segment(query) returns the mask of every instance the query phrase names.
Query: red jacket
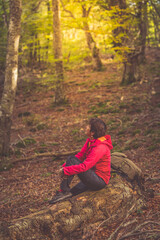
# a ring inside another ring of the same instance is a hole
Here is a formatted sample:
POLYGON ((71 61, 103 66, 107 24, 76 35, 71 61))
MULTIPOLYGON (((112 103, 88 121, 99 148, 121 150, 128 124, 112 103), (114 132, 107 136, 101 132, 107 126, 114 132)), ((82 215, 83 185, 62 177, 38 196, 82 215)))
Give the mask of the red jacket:
POLYGON ((80 152, 75 155, 80 161, 82 161, 83 162, 78 165, 66 166, 65 165, 64 163, 63 168, 64 174, 69 176, 72 175, 78 174, 82 172, 84 172, 91 168, 94 169, 95 173, 99 176, 108 184, 110 177, 111 163, 111 159, 110 150, 114 147, 112 146, 111 137, 108 135, 105 136, 97 139, 92 140, 88 138, 86 142, 82 148, 80 152))

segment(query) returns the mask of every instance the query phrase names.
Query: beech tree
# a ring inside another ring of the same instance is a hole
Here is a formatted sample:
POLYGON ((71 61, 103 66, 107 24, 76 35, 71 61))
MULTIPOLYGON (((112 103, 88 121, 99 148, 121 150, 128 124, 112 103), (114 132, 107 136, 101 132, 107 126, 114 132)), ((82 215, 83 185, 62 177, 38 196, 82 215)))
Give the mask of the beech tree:
POLYGON ((123 63, 124 67, 121 84, 126 85, 132 83, 141 79, 141 66, 144 61, 145 57, 146 38, 147 34, 147 4, 148 0, 136 0, 129 2, 125 0, 118 0, 114 1, 106 0, 102 7, 106 9, 111 12, 110 17, 113 26, 112 29, 112 38, 111 36, 113 48, 120 56, 123 63))
POLYGON ((64 86, 64 76, 63 65, 62 46, 61 26, 60 21, 60 11, 59 0, 54 0, 52 1, 53 13, 53 47, 54 51, 55 67, 55 77, 56 81, 55 96, 55 103, 58 104, 64 103, 65 99, 64 86))
POLYGON ((133 82, 140 81, 141 77, 141 67, 145 59, 146 35, 147 37, 147 4, 148 0, 143 1, 141 0, 137 0, 136 3, 135 15, 133 21, 133 28, 131 28, 131 33, 127 32, 132 36, 128 39, 130 40, 130 44, 128 40, 129 52, 126 53, 126 58, 124 62, 124 69, 122 79, 122 84, 124 85, 129 84, 133 82))
POLYGON ((11 121, 14 104, 16 91, 17 87, 18 69, 18 51, 20 34, 21 16, 22 9, 21 6, 21 0, 10 0, 9 4, 10 6, 10 14, 8 32, 7 47, 6 62, 5 73, 5 77, 4 88, 1 100, 0 109, 0 155, 6 155, 9 153, 10 137, 11 124, 12 120, 11 121))
POLYGON ((79 28, 83 30, 85 34, 87 45, 91 53, 92 58, 93 66, 95 70, 100 70, 102 67, 102 62, 100 56, 99 49, 95 40, 94 39, 92 32, 90 29, 89 22, 89 16, 93 7, 96 5, 96 1, 87 1, 87 2, 83 0, 81 1, 73 1, 72 4, 75 4, 75 9, 77 6, 80 10, 79 13, 81 12, 82 17, 79 17, 75 16, 74 11, 70 11, 67 7, 68 1, 66 5, 63 0, 61 0, 61 2, 63 9, 68 15, 69 16, 74 19, 75 23, 77 24, 77 28, 79 28))
POLYGON ((99 50, 94 39, 93 38, 91 32, 89 28, 88 19, 89 14, 91 10, 91 6, 87 8, 85 4, 82 4, 82 10, 83 24, 83 28, 85 32, 87 43, 88 47, 91 51, 93 63, 93 65, 96 70, 100 70, 102 66, 102 64, 101 59, 99 54, 99 50))

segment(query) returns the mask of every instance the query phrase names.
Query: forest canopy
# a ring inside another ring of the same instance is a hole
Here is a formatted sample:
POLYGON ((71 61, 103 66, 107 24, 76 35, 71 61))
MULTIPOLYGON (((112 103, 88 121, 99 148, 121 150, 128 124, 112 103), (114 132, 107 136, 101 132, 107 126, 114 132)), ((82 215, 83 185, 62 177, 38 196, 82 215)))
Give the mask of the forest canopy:
MULTIPOLYGON (((71 1, 60 0, 61 23, 61 27, 63 43, 63 60, 66 67, 70 67, 76 64, 83 64, 85 59, 92 54, 88 47, 85 35, 84 23, 87 23, 89 28, 88 31, 99 49, 101 57, 106 54, 111 55, 116 55, 117 59, 122 61, 126 56, 126 52, 136 49, 142 35, 142 25, 146 24, 146 41, 148 46, 158 46, 160 41, 159 28, 160 5, 159 1, 154 0, 150 1, 142 1, 138 0, 132 1, 126 1, 122 0, 116 1, 102 0, 83 1, 69 0, 71 1), (86 11, 86 15, 84 17, 84 11, 86 11)), ((40 65, 38 63, 52 65, 54 61, 53 50, 53 22, 52 1, 48 0, 34 0, 30 1, 22 0, 22 6, 23 10, 22 15, 21 35, 19 51, 19 67, 40 65)), ((0 9, 0 63, 0 67, 4 72, 5 64, 6 49, 7 39, 7 28, 9 20, 9 0, 1 0, 0 9)))

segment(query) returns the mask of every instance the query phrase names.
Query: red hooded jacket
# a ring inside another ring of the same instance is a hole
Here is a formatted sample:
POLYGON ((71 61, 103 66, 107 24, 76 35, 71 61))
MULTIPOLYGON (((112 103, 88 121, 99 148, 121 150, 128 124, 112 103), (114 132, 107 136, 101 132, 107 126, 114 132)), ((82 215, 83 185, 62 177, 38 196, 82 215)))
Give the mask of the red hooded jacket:
POLYGON ((63 163, 63 168, 64 174, 69 176, 72 175, 78 174, 92 168, 98 176, 99 176, 108 184, 110 178, 111 162, 111 157, 110 150, 114 147, 112 146, 111 137, 108 135, 105 136, 97 139, 92 140, 88 138, 86 142, 82 148, 80 152, 75 155, 82 162, 78 165, 67 166, 67 168, 63 163))

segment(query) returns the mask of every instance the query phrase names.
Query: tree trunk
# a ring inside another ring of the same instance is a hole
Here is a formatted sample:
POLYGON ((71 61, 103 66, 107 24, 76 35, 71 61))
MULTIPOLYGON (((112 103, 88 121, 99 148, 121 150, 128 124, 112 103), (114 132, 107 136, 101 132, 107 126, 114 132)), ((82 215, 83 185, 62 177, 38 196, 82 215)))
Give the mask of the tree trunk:
POLYGON ((28 44, 28 65, 27 63, 28 67, 31 67, 32 69, 33 65, 33 43, 34 42, 28 44))
POLYGON ((38 53, 37 55, 38 48, 37 44, 38 40, 37 34, 35 34, 34 41, 34 63, 37 63, 37 57, 38 53))
POLYGON ((141 77, 141 67, 145 60, 146 37, 147 33, 147 4, 148 0, 144 0, 146 1, 138 1, 137 4, 137 8, 138 12, 137 15, 138 29, 140 33, 138 38, 134 43, 134 50, 126 55, 126 60, 124 63, 124 68, 123 75, 122 79, 121 84, 124 85, 130 84, 137 81, 140 81, 141 77))
POLYGON ((160 40, 160 36, 159 21, 159 17, 156 17, 158 16, 154 13, 156 12, 152 12, 152 17, 154 25, 154 29, 155 41, 157 48, 159 46, 160 40))
MULTIPOLYGON (((121 26, 123 22, 127 20, 123 20, 126 19, 126 14, 128 14, 124 11, 127 7, 126 0, 116 0, 114 1, 109 1, 109 9, 111 9, 113 7, 118 7, 118 12, 114 13, 112 17, 110 18, 115 21, 115 19, 119 18, 121 22, 121 26)), ((122 47, 125 40, 125 37, 119 37, 119 35, 125 33, 126 31, 127 30, 123 28, 125 27, 120 26, 118 27, 117 27, 112 31, 113 41, 112 43, 114 48, 115 48, 115 52, 116 50, 117 52, 116 47, 122 47), (119 38, 118 40, 120 41, 114 40, 118 37, 119 38)))
POLYGON ((140 77, 141 67, 139 64, 139 56, 140 56, 138 52, 137 55, 134 51, 129 54, 127 54, 127 61, 124 62, 124 67, 123 74, 122 78, 121 85, 128 85, 134 82, 139 81, 140 81, 140 77))
POLYGON ((96 43, 93 38, 91 34, 87 20, 91 8, 90 7, 87 11, 86 8, 86 7, 82 5, 82 17, 84 18, 83 22, 83 26, 85 33, 88 46, 88 47, 91 51, 92 55, 93 65, 96 70, 101 70, 102 66, 102 64, 99 53, 99 49, 97 48, 96 43))
POLYGON ((62 43, 61 29, 60 22, 60 11, 59 0, 52 0, 53 14, 53 47, 54 51, 55 67, 56 88, 55 91, 55 102, 56 104, 60 104, 65 102, 64 83, 64 72, 63 68, 62 43))
POLYGON ((2 9, 4 13, 4 22, 7 28, 8 28, 8 18, 6 10, 5 1, 3 0, 2 1, 1 5, 2 3, 2 9))
POLYGON ((21 14, 21 0, 10 0, 10 16, 9 25, 8 36, 7 51, 6 60, 5 79, 4 88, 1 101, 0 110, 0 155, 7 155, 9 152, 10 138, 11 120, 14 104, 17 85, 18 71, 18 51, 20 34, 21 14))
POLYGON ((115 219, 121 221, 125 218, 128 211, 131 213, 144 205, 142 193, 143 179, 142 171, 131 161, 123 154, 119 153, 114 153, 112 156, 112 167, 113 174, 109 184, 103 189, 99 191, 88 191, 73 197, 66 201, 61 202, 38 212, 16 220, 14 220, 10 223, 0 223, 0 237, 4 240, 27 240, 34 239, 38 240, 42 239, 46 240, 77 239, 91 239, 96 228, 105 220, 108 228, 112 225, 115 219), (88 237, 83 238, 83 234, 88 237), (77 235, 75 235, 77 231, 79 231, 77 235))
MULTIPOLYGON (((45 60, 48 64, 48 60, 49 48, 49 44, 50 40, 48 36, 47 38, 46 49, 45 60)), ((47 11, 48 17, 49 17, 51 9, 50 8, 50 2, 48 2, 46 3, 47 7, 47 11)), ((50 32, 47 32, 47 35, 50 35, 50 32)))
POLYGON ((137 3, 138 9, 138 18, 137 16, 139 23, 139 28, 140 32, 139 41, 140 55, 139 60, 139 64, 144 63, 145 59, 145 52, 146 44, 147 28, 147 4, 148 0, 144 0, 146 1, 140 1, 137 3))

